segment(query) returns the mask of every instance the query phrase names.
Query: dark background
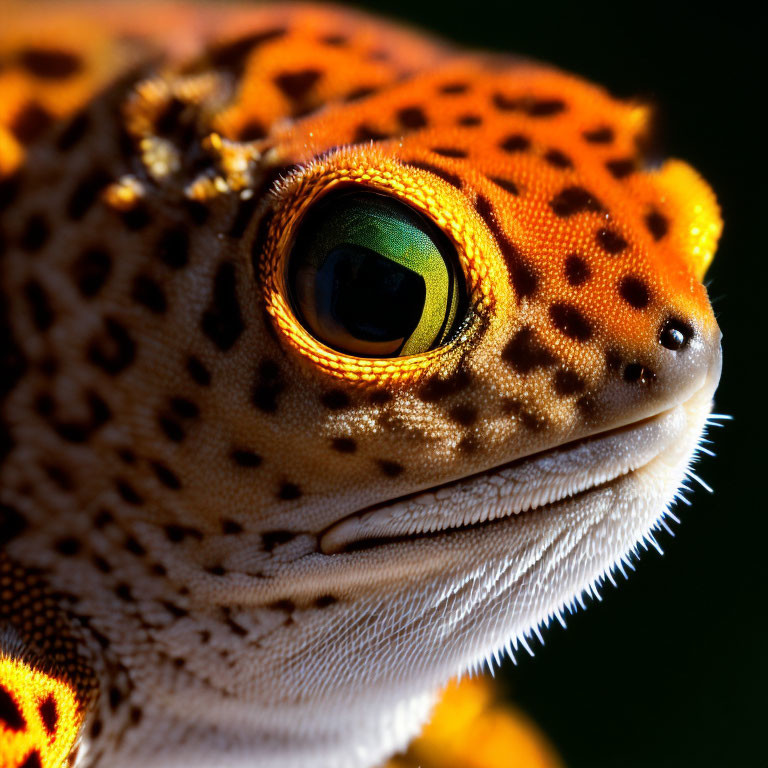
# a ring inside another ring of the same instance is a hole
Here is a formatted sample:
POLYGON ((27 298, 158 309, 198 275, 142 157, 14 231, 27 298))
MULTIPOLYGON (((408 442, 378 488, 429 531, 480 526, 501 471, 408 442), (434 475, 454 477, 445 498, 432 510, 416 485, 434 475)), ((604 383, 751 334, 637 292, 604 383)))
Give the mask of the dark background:
POLYGON ((546 645, 503 669, 511 694, 547 732, 570 768, 662 768, 767 766, 764 738, 768 681, 764 632, 766 505, 760 492, 768 474, 764 466, 766 376, 765 372, 766 242, 766 136, 758 114, 765 106, 765 47, 755 15, 730 2, 717 11, 633 2, 602 7, 593 3, 520 0, 511 3, 386 0, 362 0, 354 4, 399 18, 470 46, 526 54, 605 85, 617 96, 650 98, 660 109, 663 153, 685 159, 703 174, 718 194, 725 219, 724 237, 706 281, 724 334, 724 369, 715 409, 735 417, 724 429, 713 429, 717 459, 704 458, 697 470, 716 490, 713 496, 698 488, 691 497, 693 506, 674 509, 682 521, 673 538, 664 533, 659 537, 666 554, 646 552, 628 582, 604 590, 604 600, 569 618, 567 631, 556 625, 545 634, 546 645))

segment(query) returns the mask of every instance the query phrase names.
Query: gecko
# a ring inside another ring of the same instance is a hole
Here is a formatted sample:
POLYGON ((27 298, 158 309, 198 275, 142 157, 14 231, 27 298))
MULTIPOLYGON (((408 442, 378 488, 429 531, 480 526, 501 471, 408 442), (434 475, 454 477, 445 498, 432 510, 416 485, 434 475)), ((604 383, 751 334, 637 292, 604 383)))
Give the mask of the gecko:
POLYGON ((723 226, 713 190, 688 164, 653 152, 653 111, 548 65, 509 55, 471 52, 353 10, 320 5, 5 4, 0 41, 0 759, 2 767, 372 768, 416 737, 445 682, 518 647, 616 571, 665 519, 701 446, 721 368, 720 332, 702 282, 723 226))

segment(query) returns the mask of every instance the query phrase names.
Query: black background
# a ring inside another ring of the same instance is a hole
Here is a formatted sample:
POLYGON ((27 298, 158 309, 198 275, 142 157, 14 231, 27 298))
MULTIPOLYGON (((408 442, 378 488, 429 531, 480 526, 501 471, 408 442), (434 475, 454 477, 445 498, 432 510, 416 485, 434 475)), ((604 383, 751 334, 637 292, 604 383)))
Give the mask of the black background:
POLYGON ((765 122, 765 46, 755 13, 732 3, 715 10, 626 2, 604 7, 592 3, 521 0, 503 4, 473 0, 467 3, 364 0, 355 5, 391 15, 472 47, 519 53, 545 61, 604 85, 617 95, 647 97, 659 108, 663 153, 685 159, 703 174, 718 194, 725 220, 724 237, 706 282, 724 335, 724 369, 715 409, 734 416, 734 421, 714 434, 717 459, 704 458, 697 470, 716 489, 712 497, 700 488, 690 497, 694 505, 674 509, 682 521, 674 538, 662 533, 660 540, 666 554, 645 553, 629 581, 604 589, 604 600, 569 618, 567 631, 554 624, 532 658, 524 654, 516 668, 507 662, 503 670, 511 694, 547 732, 570 768, 768 766, 768 755, 763 747, 768 686, 763 611, 765 597, 764 554, 768 505, 763 501, 766 379, 765 269, 768 201, 765 122))

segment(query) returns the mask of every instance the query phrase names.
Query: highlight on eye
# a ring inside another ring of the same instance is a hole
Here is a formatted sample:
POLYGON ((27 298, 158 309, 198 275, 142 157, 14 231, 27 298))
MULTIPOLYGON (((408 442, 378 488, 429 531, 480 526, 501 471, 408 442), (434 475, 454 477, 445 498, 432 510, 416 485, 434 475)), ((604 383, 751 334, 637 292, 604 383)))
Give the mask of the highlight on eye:
POLYGON ((311 209, 300 226, 287 266, 286 281, 292 309, 310 334, 336 351, 361 357, 393 357, 420 354, 449 342, 462 320, 466 303, 466 289, 457 254, 445 235, 423 215, 396 199, 375 192, 347 190, 329 194, 311 209))

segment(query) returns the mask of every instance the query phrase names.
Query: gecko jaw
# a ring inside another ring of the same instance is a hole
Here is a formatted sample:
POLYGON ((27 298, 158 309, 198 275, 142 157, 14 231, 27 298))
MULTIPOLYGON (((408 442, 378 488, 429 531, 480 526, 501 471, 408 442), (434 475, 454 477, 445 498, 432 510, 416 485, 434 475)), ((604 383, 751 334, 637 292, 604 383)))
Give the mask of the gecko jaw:
POLYGON ((624 426, 612 429, 531 455, 483 472, 355 512, 329 527, 320 538, 321 552, 330 555, 435 533, 465 528, 543 508, 597 490, 626 475, 634 473, 658 459, 668 449, 683 438, 691 428, 687 411, 689 406, 711 396, 719 376, 719 358, 701 388, 685 401, 654 415, 624 426))

